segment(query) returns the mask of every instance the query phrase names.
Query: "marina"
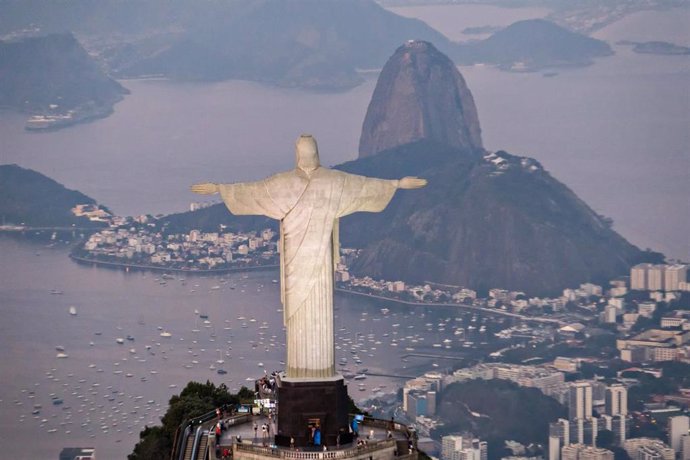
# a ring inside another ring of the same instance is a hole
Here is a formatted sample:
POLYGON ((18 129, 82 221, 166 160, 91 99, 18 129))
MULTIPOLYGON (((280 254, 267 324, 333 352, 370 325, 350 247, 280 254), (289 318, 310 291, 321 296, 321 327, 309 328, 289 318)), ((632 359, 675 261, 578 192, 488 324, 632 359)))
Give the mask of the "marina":
MULTIPOLYGON (((32 268, 39 281, 30 297, 40 300, 42 307, 31 312, 36 336, 31 341, 21 340, 8 328, 0 339, 9 349, 12 342, 36 357, 16 370, 21 378, 1 381, 7 390, 0 407, 19 424, 5 427, 6 433, 16 429, 36 430, 74 442, 96 443, 103 452, 120 452, 112 457, 127 455, 143 427, 155 425, 167 408, 167 400, 191 380, 224 383, 234 392, 265 373, 283 368, 285 338, 278 289, 271 271, 194 279, 194 284, 177 275, 166 277, 164 286, 157 275, 144 272, 125 273, 73 264, 66 256, 67 248, 47 250, 39 245, 43 251, 41 263, 32 268), (63 295, 52 296, 49 289, 40 289, 40 278, 48 279, 56 268, 69 276, 59 287, 63 295), (63 313, 78 298, 80 307, 77 317, 63 313), (83 286, 101 286, 94 296, 83 286), (141 310, 142 298, 150 307, 141 310), (58 352, 70 357, 56 359, 58 352)), ((383 307, 375 300, 336 295, 335 334, 337 370, 348 380, 352 397, 362 405, 368 397, 395 393, 405 379, 432 369, 442 370, 460 366, 468 356, 499 350, 522 338, 502 339, 493 335, 518 324, 508 317, 488 318, 476 312, 401 306, 383 307), (458 336, 457 331, 469 323, 477 327, 458 336)), ((32 251, 33 244, 0 239, 0 247, 8 254, 32 251)), ((11 315, 14 321, 29 322, 29 312, 20 306, 11 315)), ((3 290, 5 305, 20 305, 11 288, 3 290)), ((23 292, 30 282, 17 280, 12 283, 23 292)))

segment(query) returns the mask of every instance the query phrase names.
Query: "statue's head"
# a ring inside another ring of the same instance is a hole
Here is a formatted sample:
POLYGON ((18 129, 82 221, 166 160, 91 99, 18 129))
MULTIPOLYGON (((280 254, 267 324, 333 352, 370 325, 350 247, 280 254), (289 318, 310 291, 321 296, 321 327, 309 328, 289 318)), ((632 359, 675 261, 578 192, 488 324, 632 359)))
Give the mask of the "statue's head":
POLYGON ((313 136, 306 134, 302 134, 296 142, 296 158, 297 168, 308 174, 320 167, 317 143, 313 136))

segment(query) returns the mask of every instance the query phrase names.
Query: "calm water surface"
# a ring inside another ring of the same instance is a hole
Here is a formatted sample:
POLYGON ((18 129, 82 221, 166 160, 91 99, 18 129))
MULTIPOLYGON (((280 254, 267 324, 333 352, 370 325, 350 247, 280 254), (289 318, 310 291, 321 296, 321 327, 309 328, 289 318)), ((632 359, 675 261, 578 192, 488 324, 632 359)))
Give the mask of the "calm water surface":
MULTIPOLYGON (((283 330, 276 271, 224 276, 161 279, 158 274, 103 269, 75 264, 68 257, 67 244, 52 246, 0 235, 0 252, 7 263, 0 264, 0 380, 0 440, 7 458, 56 458, 56 446, 96 445, 100 458, 123 458, 130 452, 143 426, 158 424, 170 397, 191 380, 225 383, 235 391, 265 373, 283 368, 285 335, 283 330), (69 357, 57 359, 58 347, 69 357), (215 368, 224 368, 229 374, 218 375, 215 368), (70 306, 76 307, 77 316, 69 315, 70 306), (208 315, 208 324, 194 312, 208 315), (52 403, 54 397, 64 401, 59 406, 52 403), (171 338, 161 337, 161 332, 170 332, 171 338), (122 345, 116 342, 117 337, 125 339, 122 345)), ((389 376, 370 376, 363 383, 367 391, 358 391, 360 381, 350 383, 350 395, 357 401, 369 397, 377 386, 383 392, 395 392, 403 379, 435 367, 428 354, 439 355, 439 349, 432 346, 447 339, 452 349, 440 352, 463 356, 461 343, 450 326, 439 332, 436 327, 443 318, 473 316, 468 311, 414 309, 399 306, 384 314, 381 302, 360 298, 336 296, 336 360, 347 359, 346 367, 353 373, 366 368, 367 372, 389 376), (410 357, 408 346, 425 353, 425 357, 410 357), (354 361, 355 355, 362 361, 358 366, 354 361), (393 338, 400 346, 390 345, 393 338)), ((467 331, 467 339, 480 343, 495 330, 490 323, 485 333, 467 331)), ((434 360, 440 368, 459 363, 453 360, 434 360)))

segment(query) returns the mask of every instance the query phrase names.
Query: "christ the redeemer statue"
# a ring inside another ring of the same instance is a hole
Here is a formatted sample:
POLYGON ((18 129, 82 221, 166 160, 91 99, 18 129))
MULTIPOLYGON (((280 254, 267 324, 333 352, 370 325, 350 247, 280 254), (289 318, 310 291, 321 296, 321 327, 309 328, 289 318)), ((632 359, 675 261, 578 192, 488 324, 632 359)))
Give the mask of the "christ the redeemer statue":
POLYGON ((334 268, 339 259, 338 219, 355 212, 380 212, 389 204, 397 189, 416 189, 426 185, 426 180, 408 176, 399 180, 387 180, 350 174, 320 166, 316 141, 311 135, 302 135, 296 142, 297 165, 294 170, 283 172, 255 182, 228 184, 205 183, 193 185, 191 191, 201 194, 220 194, 231 213, 238 215, 261 215, 280 220, 280 238, 281 298, 287 335, 287 377, 313 379, 335 377, 333 315, 333 296, 334 268))

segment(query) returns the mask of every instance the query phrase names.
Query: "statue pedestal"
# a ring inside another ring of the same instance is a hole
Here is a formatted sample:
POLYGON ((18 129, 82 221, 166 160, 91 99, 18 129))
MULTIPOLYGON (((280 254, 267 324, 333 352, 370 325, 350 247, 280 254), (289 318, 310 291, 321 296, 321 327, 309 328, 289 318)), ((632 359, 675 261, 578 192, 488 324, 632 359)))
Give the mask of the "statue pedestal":
POLYGON ((319 427, 321 434, 321 444, 329 447, 334 447, 338 441, 338 435, 340 444, 345 444, 351 441, 351 437, 348 427, 348 410, 349 404, 347 390, 343 377, 339 375, 329 378, 320 379, 288 378, 284 374, 280 374, 277 379, 277 428, 278 432, 275 438, 276 445, 288 447, 292 444, 289 439, 294 438, 294 447, 306 447, 312 445, 312 427, 319 427))

